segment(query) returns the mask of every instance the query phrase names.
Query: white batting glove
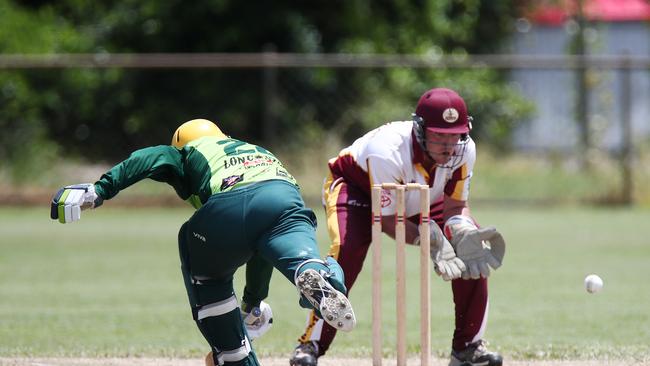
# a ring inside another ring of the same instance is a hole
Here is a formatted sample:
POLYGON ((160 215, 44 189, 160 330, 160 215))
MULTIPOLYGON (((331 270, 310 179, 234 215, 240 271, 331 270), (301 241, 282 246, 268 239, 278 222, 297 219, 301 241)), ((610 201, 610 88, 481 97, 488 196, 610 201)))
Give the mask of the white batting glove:
POLYGON ((465 263, 460 259, 457 256, 452 246, 440 229, 434 222, 430 227, 430 256, 434 265, 434 269, 446 282, 455 279, 460 278, 466 269, 465 263))
POLYGON ((271 308, 269 304, 261 300, 259 307, 253 307, 250 312, 246 312, 243 310, 244 306, 242 306, 241 315, 245 325, 250 340, 258 338, 265 334, 271 327, 273 322, 273 316, 271 308))
POLYGON ((444 227, 444 232, 454 247, 459 258, 463 260, 467 266, 467 270, 463 274, 463 279, 477 279, 481 277, 486 278, 490 275, 490 267, 495 270, 501 266, 505 252, 505 242, 501 234, 497 231, 495 227, 477 228, 473 221, 469 217, 461 215, 455 215, 448 219, 444 227))
POLYGON ((90 183, 84 183, 63 187, 53 196, 51 204, 51 218, 57 220, 61 223, 67 223, 76 221, 80 219, 80 212, 86 209, 98 207, 102 204, 103 199, 96 194, 94 184, 90 183))

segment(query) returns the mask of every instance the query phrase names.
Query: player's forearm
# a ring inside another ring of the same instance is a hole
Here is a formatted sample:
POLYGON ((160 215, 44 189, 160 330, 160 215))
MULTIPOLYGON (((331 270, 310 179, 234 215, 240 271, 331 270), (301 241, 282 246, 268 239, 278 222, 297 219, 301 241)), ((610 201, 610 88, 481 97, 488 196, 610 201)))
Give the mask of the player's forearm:
MULTIPOLYGON (((407 244, 413 244, 416 238, 419 237, 418 225, 415 224, 409 220, 405 219, 405 236, 407 244)), ((396 215, 391 215, 389 216, 382 216, 382 231, 388 235, 395 240, 395 226, 396 215)))
POLYGON ((122 190, 146 178, 153 178, 159 181, 167 181, 182 174, 182 168, 180 154, 175 148, 168 146, 156 146, 138 150, 132 153, 129 158, 116 165, 104 174, 101 177, 95 184, 95 189, 98 195, 104 199, 109 199, 115 196, 122 190))
POLYGON ((444 202, 443 216, 445 223, 450 217, 458 215, 467 216, 471 217, 471 212, 469 206, 467 205, 467 201, 461 201, 452 199, 445 195, 444 202))

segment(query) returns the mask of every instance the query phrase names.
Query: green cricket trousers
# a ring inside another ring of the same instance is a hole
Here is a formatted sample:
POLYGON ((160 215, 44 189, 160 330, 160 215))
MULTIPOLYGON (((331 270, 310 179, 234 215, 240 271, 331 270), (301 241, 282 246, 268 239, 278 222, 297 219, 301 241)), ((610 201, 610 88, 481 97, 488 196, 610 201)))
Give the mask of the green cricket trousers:
POLYGON ((234 190, 213 195, 180 229, 178 242, 183 276, 194 319, 201 332, 212 348, 215 364, 234 365, 259 365, 255 354, 251 348, 240 313, 238 302, 234 294, 233 277, 236 270, 244 264, 254 268, 247 268, 247 288, 261 288, 259 301, 266 297, 272 268, 276 268, 293 284, 295 271, 302 262, 312 259, 321 259, 315 238, 316 219, 312 210, 306 208, 297 187, 291 183, 279 180, 270 180, 250 184, 234 190), (261 271, 255 276, 249 276, 249 272, 261 271), (248 283, 255 280, 261 283, 248 283))

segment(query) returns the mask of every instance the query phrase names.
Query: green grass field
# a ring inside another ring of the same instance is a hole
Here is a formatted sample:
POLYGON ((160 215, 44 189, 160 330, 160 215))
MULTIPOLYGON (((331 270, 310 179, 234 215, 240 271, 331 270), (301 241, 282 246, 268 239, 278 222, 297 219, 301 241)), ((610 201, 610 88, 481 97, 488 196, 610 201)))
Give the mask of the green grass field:
MULTIPOLYGON (((85 212, 81 222, 63 226, 48 219, 49 208, 0 208, 0 356, 154 356, 201 357, 208 349, 192 321, 180 275, 176 244, 176 230, 191 213, 191 209, 116 209, 109 204, 93 212, 85 212)), ((650 348, 650 209, 632 209, 488 207, 474 207, 474 213, 481 224, 497 224, 508 241, 505 264, 490 280, 490 316, 486 337, 493 347, 512 359, 648 359, 650 348), (590 273, 597 273, 604 279, 605 287, 601 293, 590 295, 583 289, 583 278, 590 273)), ((273 306, 275 325, 265 337, 255 341, 254 346, 260 355, 288 356, 303 329, 306 313, 298 307, 296 290, 276 271, 268 301, 273 306)), ((358 328, 351 333, 340 334, 331 349, 332 355, 369 357, 370 351, 370 264, 369 259, 351 295, 358 318, 358 328)), ((450 286, 436 276, 432 290, 432 342, 434 353, 442 357, 448 354, 453 326, 453 309, 450 286)), ((385 239, 384 287, 385 355, 392 356, 394 348, 394 284, 393 243, 385 239)), ((408 339, 410 353, 418 349, 418 274, 416 250, 409 248, 408 339)), ((318 230, 322 250, 327 247, 325 226, 321 225, 318 230)), ((244 288, 239 278, 238 290, 244 288)))

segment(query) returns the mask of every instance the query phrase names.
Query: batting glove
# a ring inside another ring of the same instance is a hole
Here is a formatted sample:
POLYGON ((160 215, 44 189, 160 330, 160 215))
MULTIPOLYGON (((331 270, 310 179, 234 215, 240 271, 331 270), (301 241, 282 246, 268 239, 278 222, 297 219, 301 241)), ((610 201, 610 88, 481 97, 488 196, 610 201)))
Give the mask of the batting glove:
POLYGON ((250 307, 243 303, 240 311, 250 340, 258 338, 265 334, 271 327, 273 322, 273 315, 272 310, 269 304, 261 300, 259 306, 254 307, 250 307))
POLYGON ((51 203, 51 218, 57 220, 61 223, 67 223, 76 221, 80 219, 80 212, 86 209, 99 207, 103 203, 103 199, 95 193, 94 183, 84 183, 82 184, 71 185, 60 189, 53 197, 51 203))
POLYGON ((434 265, 434 269, 446 282, 454 279, 460 278, 466 269, 465 263, 460 259, 457 256, 451 244, 443 234, 439 227, 435 223, 430 226, 430 256, 434 265))
POLYGON ((486 278, 490 275, 490 267, 495 270, 501 266, 505 252, 505 242, 502 236, 495 227, 488 227, 479 229, 469 217, 461 215, 455 215, 448 219, 444 227, 444 231, 447 237, 455 248, 457 256, 463 260, 467 266, 467 270, 463 274, 463 279, 477 279, 481 277, 486 278))

